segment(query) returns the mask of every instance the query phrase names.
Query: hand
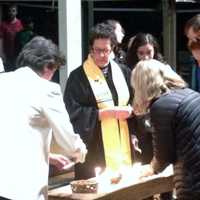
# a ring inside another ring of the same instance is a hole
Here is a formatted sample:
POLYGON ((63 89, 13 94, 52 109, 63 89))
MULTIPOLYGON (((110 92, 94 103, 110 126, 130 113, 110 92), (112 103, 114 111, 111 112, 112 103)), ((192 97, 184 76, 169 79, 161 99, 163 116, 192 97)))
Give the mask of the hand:
POLYGON ((60 154, 50 153, 49 156, 49 160, 50 164, 54 165, 58 170, 61 170, 71 168, 74 164, 74 162, 73 162, 68 158, 60 154))
POLYGON ((130 117, 130 115, 132 115, 133 110, 131 106, 114 106, 116 107, 107 108, 99 110, 99 119, 101 120, 107 118, 113 118, 121 120, 124 120, 130 117))
POLYGON ((140 175, 141 180, 142 178, 154 175, 154 172, 152 166, 149 164, 141 166, 140 175))
POLYGON ((132 115, 133 111, 133 108, 129 105, 127 106, 116 106, 115 108, 116 112, 115 114, 115 118, 120 120, 124 120, 128 118, 132 115))
POLYGON ((121 120, 125 120, 129 117, 129 113, 127 111, 123 111, 119 110, 120 111, 116 111, 115 116, 115 118, 121 120))
POLYGON ((102 119, 109 118, 115 118, 115 112, 114 107, 112 108, 100 109, 99 112, 99 119, 101 122, 102 119))

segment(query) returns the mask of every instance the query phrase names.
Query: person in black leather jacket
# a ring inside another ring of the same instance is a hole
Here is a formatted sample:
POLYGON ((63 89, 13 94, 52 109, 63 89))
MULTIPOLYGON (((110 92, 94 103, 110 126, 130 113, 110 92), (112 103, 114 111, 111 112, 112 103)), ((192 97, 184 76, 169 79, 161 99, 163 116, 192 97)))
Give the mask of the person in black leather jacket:
POLYGON ((143 114, 148 111, 150 112, 150 117, 151 123, 154 129, 152 133, 153 145, 153 158, 150 164, 144 167, 142 171, 142 176, 152 175, 163 171, 169 164, 173 164, 174 168, 174 180, 177 198, 179 200, 198 200, 200 197, 200 171, 199 173, 200 165, 200 119, 199 115, 200 111, 200 94, 188 88, 184 80, 175 72, 169 67, 158 61, 152 59, 150 60, 140 61, 136 66, 132 73, 131 81, 135 93, 133 106, 135 114, 143 114))

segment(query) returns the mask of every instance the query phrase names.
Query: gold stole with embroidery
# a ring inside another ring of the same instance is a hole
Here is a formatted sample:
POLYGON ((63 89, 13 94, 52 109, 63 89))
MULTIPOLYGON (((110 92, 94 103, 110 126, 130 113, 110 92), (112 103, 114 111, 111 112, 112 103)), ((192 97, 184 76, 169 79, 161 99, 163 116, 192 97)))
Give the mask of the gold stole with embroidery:
MULTIPOLYGON (((132 164, 130 140, 128 125, 126 120, 118 120, 114 118, 106 118, 101 121, 101 125, 103 142, 106 164, 106 168, 114 171, 118 171, 121 167, 126 166, 131 166, 132 164)), ((99 109, 114 108, 114 104, 111 93, 103 74, 101 70, 94 62, 90 55, 89 55, 87 60, 84 63, 83 67, 97 102, 99 109)), ((118 96, 118 106, 126 106, 130 96, 126 81, 121 70, 117 64, 112 60, 110 60, 111 67, 113 80, 118 96)))

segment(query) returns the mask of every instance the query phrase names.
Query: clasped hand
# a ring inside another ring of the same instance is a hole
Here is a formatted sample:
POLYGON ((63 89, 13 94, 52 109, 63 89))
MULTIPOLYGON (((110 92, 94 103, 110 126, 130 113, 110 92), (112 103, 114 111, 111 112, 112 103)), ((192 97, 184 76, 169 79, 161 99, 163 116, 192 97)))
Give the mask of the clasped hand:
POLYGON ((114 106, 114 107, 102 109, 99 110, 99 119, 101 120, 107 118, 113 118, 121 120, 124 120, 130 117, 131 114, 132 116, 132 112, 133 110, 131 106, 114 106))

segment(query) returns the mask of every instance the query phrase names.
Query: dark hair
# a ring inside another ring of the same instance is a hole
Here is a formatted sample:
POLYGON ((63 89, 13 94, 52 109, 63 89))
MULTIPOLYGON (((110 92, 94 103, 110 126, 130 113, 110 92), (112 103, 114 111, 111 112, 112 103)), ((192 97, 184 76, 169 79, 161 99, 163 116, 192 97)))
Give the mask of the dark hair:
POLYGON ((65 64, 65 59, 58 49, 58 48, 52 41, 40 36, 37 36, 27 43, 19 54, 16 64, 18 68, 19 67, 27 66, 37 72, 42 72, 45 66, 46 66, 52 69, 55 68, 59 68, 60 66, 65 64))
POLYGON ((26 26, 31 25, 29 24, 34 23, 33 18, 29 16, 28 16, 22 19, 22 21, 23 25, 26 26))
MULTIPOLYGON (((18 8, 16 4, 12 3, 8 4, 7 4, 5 8, 6 14, 5 12, 5 16, 2 17, 6 20, 10 20, 13 15, 11 15, 10 10, 14 8, 15 8, 16 12, 16 14, 18 13, 18 8)), ((14 17, 16 17, 16 15, 15 16, 14 17)))
POLYGON ((98 39, 110 39, 111 43, 111 47, 113 48, 115 46, 116 42, 115 35, 113 31, 113 28, 109 25, 105 23, 100 23, 96 24, 91 30, 90 32, 89 43, 91 49, 93 45, 95 40, 98 39))
MULTIPOLYGON (((118 23, 121 27, 122 29, 122 31, 125 35, 125 31, 121 25, 122 24, 118 21, 113 19, 109 19, 104 22, 109 25, 113 28, 113 32, 115 32, 115 30, 118 23)), ((117 40, 116 38, 116 41, 118 44, 117 40)))
POLYGON ((154 56, 153 58, 161 62, 166 63, 163 58, 162 54, 160 52, 160 47, 157 41, 154 36, 148 33, 139 33, 134 36, 130 38, 128 45, 127 55, 126 62, 127 60, 127 64, 131 69, 134 68, 134 67, 139 60, 137 55, 137 51, 139 47, 144 46, 142 45, 150 44, 153 46, 154 50, 154 56))
POLYGON ((200 31, 200 14, 198 14, 196 15, 191 18, 186 22, 184 30, 185 34, 187 34, 188 30, 192 27, 194 31, 195 32, 196 32, 200 31))
POLYGON ((17 11, 18 7, 15 3, 11 3, 9 4, 8 4, 6 8, 7 8, 8 11, 10 8, 16 8, 17 11))

